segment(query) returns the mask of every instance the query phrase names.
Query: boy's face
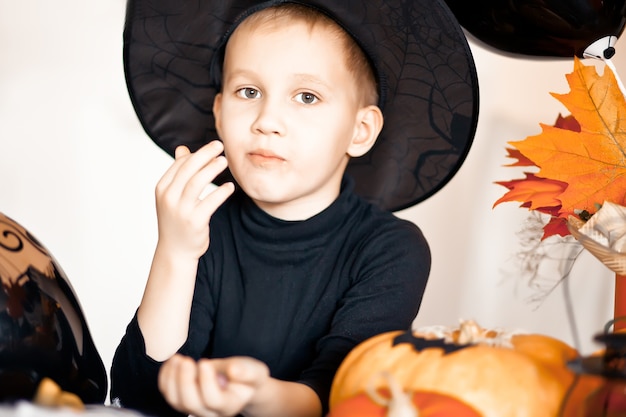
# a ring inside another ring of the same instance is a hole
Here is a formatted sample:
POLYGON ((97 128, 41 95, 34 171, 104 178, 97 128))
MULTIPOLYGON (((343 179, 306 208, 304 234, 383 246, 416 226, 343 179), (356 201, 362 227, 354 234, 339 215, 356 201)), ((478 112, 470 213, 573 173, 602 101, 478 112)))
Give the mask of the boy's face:
POLYGON ((216 98, 214 109, 217 128, 224 145, 231 172, 244 191, 263 209, 274 216, 288 220, 304 219, 316 214, 328 206, 338 195, 342 176, 351 153, 352 143, 358 135, 359 115, 362 110, 356 82, 346 67, 344 54, 340 43, 330 30, 316 26, 312 29, 302 21, 292 21, 285 25, 268 24, 252 30, 244 23, 234 33, 228 43, 223 70, 223 90, 216 98))

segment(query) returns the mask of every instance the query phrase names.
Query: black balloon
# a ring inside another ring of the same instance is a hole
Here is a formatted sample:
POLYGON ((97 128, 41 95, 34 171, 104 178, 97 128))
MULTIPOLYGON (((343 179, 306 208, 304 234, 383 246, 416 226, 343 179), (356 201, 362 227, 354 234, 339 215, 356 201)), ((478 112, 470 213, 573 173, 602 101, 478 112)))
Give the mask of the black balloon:
MULTIPOLYGON (((445 0, 461 25, 472 35, 480 41, 497 50, 517 54, 552 57, 584 57, 584 52, 587 47, 600 39, 613 36, 616 40, 625 28, 626 0, 445 0)), ((614 51, 607 44, 605 58, 609 58, 614 51)))
POLYGON ((2 288, 0 295, 0 402, 11 402, 22 399, 32 399, 41 380, 45 377, 52 379, 65 391, 75 393, 87 404, 104 403, 107 391, 107 374, 100 356, 94 344, 77 298, 63 272, 51 255, 26 229, 0 212, 0 281, 2 288))

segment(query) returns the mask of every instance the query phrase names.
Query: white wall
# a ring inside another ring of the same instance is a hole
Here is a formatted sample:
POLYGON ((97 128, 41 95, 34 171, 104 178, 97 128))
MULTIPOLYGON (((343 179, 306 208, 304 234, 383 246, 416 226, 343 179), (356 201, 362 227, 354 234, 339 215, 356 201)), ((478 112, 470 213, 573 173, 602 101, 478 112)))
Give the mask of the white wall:
MULTIPOLYGON (((156 239, 156 221, 153 200, 154 185, 171 160, 141 130, 126 93, 122 67, 122 32, 125 9, 125 0, 88 1, 82 0, 43 1, 27 0, 0 0, 0 210, 22 224, 50 250, 67 274, 81 302, 93 336, 107 369, 126 325, 140 300, 156 239)), ((413 220, 422 228, 431 245, 433 257, 432 274, 416 325, 455 324, 459 318, 474 318, 484 326, 514 328, 546 333, 573 343, 561 285, 540 305, 529 303, 527 297, 533 294, 512 259, 521 248, 518 235, 529 213, 512 202, 491 208, 506 189, 492 182, 520 177, 517 170, 504 167, 506 141, 518 140, 539 132, 539 122, 553 123, 558 113, 565 111, 549 92, 568 92, 564 75, 574 68, 571 60, 542 60, 511 58, 472 45, 481 83, 481 115, 475 143, 464 166, 450 184, 426 202, 398 214, 413 220)), ((612 315, 613 274, 587 253, 576 265, 570 282, 577 327, 585 354, 597 348, 590 339, 612 315)), ((615 62, 619 73, 626 73, 626 54, 618 42, 615 62)))

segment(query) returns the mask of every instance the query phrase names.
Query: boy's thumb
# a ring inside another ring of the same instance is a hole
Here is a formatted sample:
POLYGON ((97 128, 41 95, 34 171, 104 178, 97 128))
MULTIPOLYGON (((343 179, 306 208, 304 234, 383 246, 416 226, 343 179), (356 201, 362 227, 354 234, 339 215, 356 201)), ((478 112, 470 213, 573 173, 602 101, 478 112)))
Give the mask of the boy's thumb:
POLYGON ((262 382, 269 377, 269 370, 266 364, 256 359, 249 357, 231 357, 226 374, 229 380, 245 383, 251 383, 253 384, 262 382))

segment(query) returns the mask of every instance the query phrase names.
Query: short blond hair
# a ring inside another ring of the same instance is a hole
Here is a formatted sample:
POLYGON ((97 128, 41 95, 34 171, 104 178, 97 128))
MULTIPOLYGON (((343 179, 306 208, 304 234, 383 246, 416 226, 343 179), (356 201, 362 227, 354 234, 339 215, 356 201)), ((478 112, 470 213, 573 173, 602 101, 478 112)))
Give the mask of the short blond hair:
POLYGON ((379 97, 374 67, 363 50, 352 36, 347 32, 332 18, 320 11, 312 7, 300 4, 286 2, 268 7, 252 14, 245 19, 241 24, 253 29, 257 28, 268 22, 279 23, 283 21, 289 22, 300 21, 309 25, 311 29, 317 26, 327 29, 332 33, 336 34, 344 51, 348 71, 354 76, 357 86, 362 86, 364 89, 361 96, 364 105, 377 105, 379 97))

